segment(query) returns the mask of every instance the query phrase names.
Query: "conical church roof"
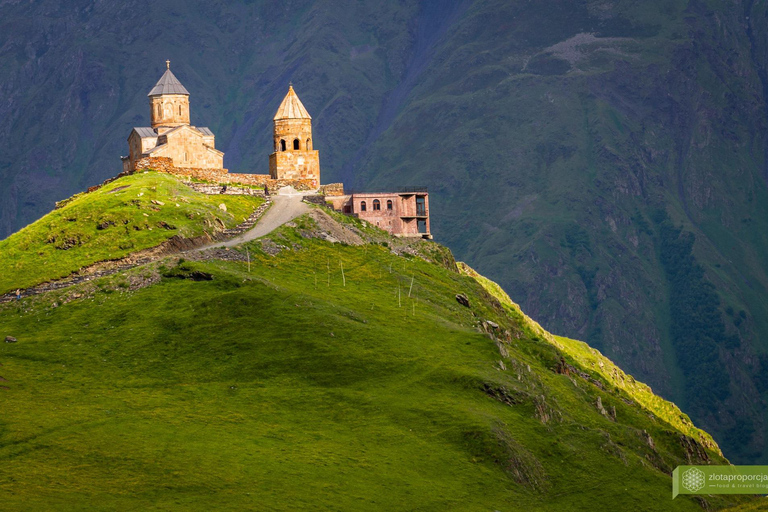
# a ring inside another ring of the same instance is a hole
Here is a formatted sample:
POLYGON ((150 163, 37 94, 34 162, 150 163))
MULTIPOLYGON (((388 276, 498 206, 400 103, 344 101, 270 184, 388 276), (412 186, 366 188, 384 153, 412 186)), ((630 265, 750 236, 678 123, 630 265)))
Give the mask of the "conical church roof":
POLYGON ((311 119, 311 117, 296 94, 292 86, 289 86, 289 91, 283 100, 274 117, 273 120, 284 119, 311 119))
POLYGON ((189 95, 189 93, 170 70, 169 61, 167 61, 167 70, 149 93, 148 96, 152 96, 168 94, 176 94, 189 95))

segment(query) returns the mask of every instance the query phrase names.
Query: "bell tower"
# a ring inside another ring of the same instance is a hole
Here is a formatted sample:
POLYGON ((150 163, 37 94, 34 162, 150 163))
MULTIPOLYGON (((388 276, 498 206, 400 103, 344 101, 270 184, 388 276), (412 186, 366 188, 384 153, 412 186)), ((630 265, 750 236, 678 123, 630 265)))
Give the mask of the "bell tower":
POLYGON ((311 117, 296 94, 291 84, 288 91, 274 117, 273 145, 274 151, 269 158, 269 167, 271 179, 311 179, 317 187, 320 183, 319 154, 313 147, 311 117))
POLYGON ((190 124, 189 93, 170 70, 170 61, 166 61, 167 69, 148 95, 150 101, 151 115, 151 127, 159 134, 175 127, 190 124))

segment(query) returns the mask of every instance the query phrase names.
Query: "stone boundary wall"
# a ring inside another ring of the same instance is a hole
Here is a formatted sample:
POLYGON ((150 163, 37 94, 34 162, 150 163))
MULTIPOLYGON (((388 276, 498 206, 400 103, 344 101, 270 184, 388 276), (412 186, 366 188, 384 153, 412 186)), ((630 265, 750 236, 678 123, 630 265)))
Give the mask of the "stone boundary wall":
POLYGON ((203 169, 179 167, 174 166, 172 158, 162 157, 145 157, 136 162, 133 172, 139 172, 147 170, 151 170, 179 176, 183 176, 224 185, 231 184, 262 187, 271 192, 286 186, 292 186, 298 191, 311 190, 319 187, 315 180, 307 179, 272 179, 269 175, 229 173, 227 169, 203 169))
POLYGON ((182 183, 191 188, 197 192, 209 195, 247 195, 265 197, 265 193, 263 189, 259 189, 241 186, 231 186, 206 183, 186 182, 186 181, 182 183))
POLYGON ((323 195, 328 196, 341 196, 345 195, 344 192, 344 188, 343 183, 333 183, 331 184, 321 185, 318 192, 323 195))
POLYGON ((242 234, 252 229, 253 227, 263 215, 271 206, 272 204, 271 200, 267 198, 267 200, 260 206, 242 223, 234 228, 227 230, 223 232, 226 237, 230 239, 242 234))
POLYGON ((323 206, 326 206, 326 200, 324 195, 307 195, 303 196, 302 200, 307 203, 312 204, 323 206))

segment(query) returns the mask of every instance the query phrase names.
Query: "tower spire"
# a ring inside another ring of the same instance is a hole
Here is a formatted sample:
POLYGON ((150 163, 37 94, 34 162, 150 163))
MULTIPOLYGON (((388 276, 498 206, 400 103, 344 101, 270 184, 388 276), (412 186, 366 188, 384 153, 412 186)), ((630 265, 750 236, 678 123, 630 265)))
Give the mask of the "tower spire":
POLYGON ((273 119, 273 120, 284 119, 311 119, 311 117, 293 89, 291 82, 289 89, 273 119))

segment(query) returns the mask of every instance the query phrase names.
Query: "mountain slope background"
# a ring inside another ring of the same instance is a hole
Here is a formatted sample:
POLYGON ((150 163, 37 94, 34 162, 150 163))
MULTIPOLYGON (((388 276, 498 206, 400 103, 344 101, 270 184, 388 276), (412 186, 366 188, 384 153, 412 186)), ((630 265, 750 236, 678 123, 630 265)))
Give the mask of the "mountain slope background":
POLYGON ((231 171, 266 172, 272 116, 290 80, 312 115, 325 182, 343 180, 349 187, 375 189, 406 185, 429 185, 435 234, 462 259, 501 284, 526 312, 552 331, 585 340, 688 412, 697 424, 712 432, 728 457, 735 462, 768 461, 765 394, 768 390, 767 189, 768 10, 763 3, 750 1, 578 1, 509 2, 485 0, 444 3, 407 1, 398 2, 336 1, 266 3, 140 2, 0 2, 0 234, 6 235, 49 211, 53 202, 117 173, 130 127, 148 124, 147 95, 169 57, 175 74, 191 92, 193 124, 212 127, 231 171))

